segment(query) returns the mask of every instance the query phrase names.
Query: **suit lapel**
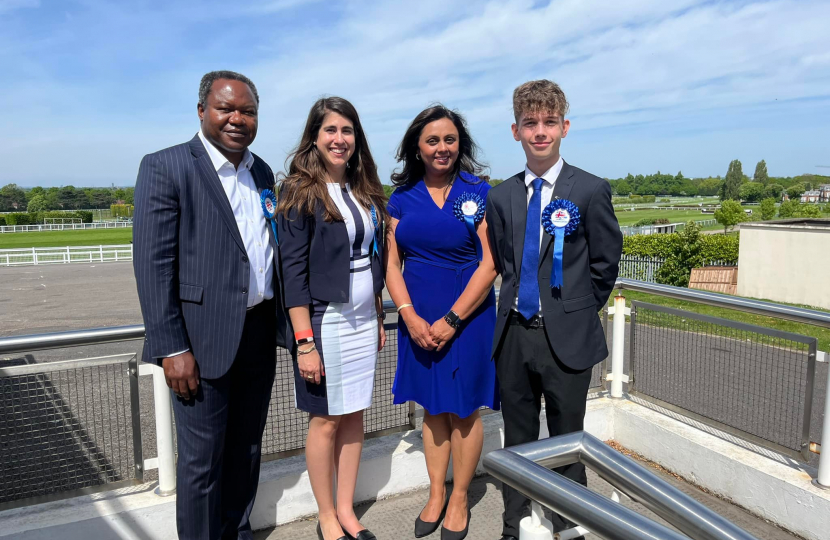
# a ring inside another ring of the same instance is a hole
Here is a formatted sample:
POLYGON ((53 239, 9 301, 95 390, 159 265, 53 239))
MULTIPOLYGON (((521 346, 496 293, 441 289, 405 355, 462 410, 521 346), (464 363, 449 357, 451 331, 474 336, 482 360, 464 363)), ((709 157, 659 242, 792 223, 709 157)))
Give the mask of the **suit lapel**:
POLYGON ((246 250, 237 226, 236 220, 226 194, 222 187, 221 182, 203 144, 197 135, 190 142, 191 152, 195 159, 195 166, 198 174, 208 194, 216 206, 222 219, 225 223, 235 241, 244 253, 246 250))
MULTIPOLYGON (((254 164, 251 171, 258 193, 260 196, 265 189, 270 189, 276 193, 274 177, 269 177, 267 170, 261 163, 259 159, 255 157, 254 164)), ((273 227, 270 222, 267 225, 269 237, 269 241, 274 251, 275 257, 278 252, 276 239, 274 233, 273 227)))
POLYGON ((527 215, 527 192, 525 184, 523 180, 525 174, 521 173, 508 180, 513 183, 510 188, 512 240, 514 255, 514 266, 515 274, 518 275, 521 268, 522 257, 527 215))
MULTIPOLYGON (((563 167, 556 181, 550 202, 557 198, 566 200, 569 196, 574 183, 574 171, 572 167, 563 161, 563 167)), ((544 231, 542 241, 542 248, 540 254, 539 264, 541 266, 545 259, 548 251, 552 242, 553 238, 550 234, 544 231)))

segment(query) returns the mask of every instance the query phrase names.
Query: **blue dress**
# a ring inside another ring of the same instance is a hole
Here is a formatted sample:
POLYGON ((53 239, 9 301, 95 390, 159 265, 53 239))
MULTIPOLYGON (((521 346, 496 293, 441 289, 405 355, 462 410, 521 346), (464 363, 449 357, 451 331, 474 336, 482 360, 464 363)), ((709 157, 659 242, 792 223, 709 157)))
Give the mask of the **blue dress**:
MULTIPOLYGON (((394 237, 404 257, 403 276, 414 307, 418 315, 431 324, 447 313, 463 291, 478 266, 475 244, 465 225, 453 215, 453 202, 464 193, 475 193, 485 200, 490 187, 486 182, 472 183, 461 177, 453 183, 443 208, 439 208, 432 199, 423 181, 397 188, 390 197, 388 208, 391 216, 399 220, 394 237)), ((439 352, 423 350, 411 339, 406 326, 401 319, 398 328, 398 365, 393 387, 394 404, 415 401, 432 414, 452 413, 465 418, 483 405, 496 410, 500 405, 495 369, 491 349, 496 319, 495 294, 493 288, 476 312, 462 323, 452 341, 439 352)))

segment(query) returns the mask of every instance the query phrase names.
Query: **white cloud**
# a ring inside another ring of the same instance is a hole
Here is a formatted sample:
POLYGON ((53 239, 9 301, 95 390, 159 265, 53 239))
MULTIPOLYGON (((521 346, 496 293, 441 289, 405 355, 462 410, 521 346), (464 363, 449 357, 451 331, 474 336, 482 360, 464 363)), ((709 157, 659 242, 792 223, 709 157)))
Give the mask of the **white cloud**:
MULTIPOLYGON (((801 122, 804 134, 816 132, 817 120, 804 110, 826 111, 830 106, 830 37, 825 27, 830 17, 830 3, 786 0, 732 2, 641 0, 618 2, 504 0, 500 1, 428 0, 408 3, 352 0, 334 4, 305 0, 279 0, 254 6, 264 20, 273 20, 280 31, 253 32, 238 64, 221 63, 252 76, 262 96, 261 126, 255 149, 277 169, 298 138, 310 104, 323 94, 344 96, 358 107, 384 179, 392 168, 394 151, 410 119, 430 102, 441 101, 464 112, 496 176, 505 176, 521 168, 522 152, 509 135, 512 89, 528 79, 546 77, 560 82, 570 99, 573 128, 562 152, 598 174, 613 176, 663 167, 700 175, 721 173, 730 159, 729 134, 741 131, 733 152, 762 148, 773 174, 796 174, 812 167, 804 158, 820 151, 816 137, 806 135, 797 158, 788 145, 769 145, 784 132, 799 138, 798 125, 775 126, 770 119, 801 122), (277 25, 291 15, 302 24, 277 25), (660 150, 649 153, 643 144, 660 150)), ((131 179, 139 157, 196 130, 188 104, 199 76, 222 46, 219 40, 203 51, 176 53, 186 42, 171 39, 171 30, 188 22, 188 5, 174 2, 162 15, 122 11, 97 22, 93 29, 117 20, 131 40, 130 59, 144 53, 159 66, 142 88, 165 85, 167 93, 140 113, 89 119, 90 140, 121 140, 126 131, 132 144, 111 149, 113 164, 123 163, 110 177, 131 179), (152 36, 141 42, 141 32, 152 16, 160 18, 152 36), (165 54, 179 61, 166 63, 165 54)), ((72 102, 75 96, 97 91, 102 99, 119 91, 119 72, 84 89, 82 80, 65 81, 27 56, 27 69, 50 83, 36 88, 22 83, 8 91, 19 98, 36 93, 38 109, 49 110, 49 102, 72 102)), ((43 114, 43 136, 56 144, 71 131, 43 114)), ((207 27, 209 19, 204 12, 195 24, 207 27)), ((31 152, 38 144, 22 142, 31 152)), ((100 55, 113 54, 100 46, 100 55)))

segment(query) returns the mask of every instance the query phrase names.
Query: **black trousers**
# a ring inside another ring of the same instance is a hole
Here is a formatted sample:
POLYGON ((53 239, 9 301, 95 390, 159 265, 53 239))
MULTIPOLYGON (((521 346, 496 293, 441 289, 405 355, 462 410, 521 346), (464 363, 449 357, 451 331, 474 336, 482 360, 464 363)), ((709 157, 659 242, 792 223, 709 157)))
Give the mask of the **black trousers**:
MULTIPOLYGON (((522 317, 513 311, 510 317, 502 346, 495 360, 500 388, 505 437, 504 446, 508 447, 537 440, 540 433, 541 396, 544 396, 548 432, 554 436, 582 430, 586 408, 586 400, 591 377, 591 368, 580 371, 573 370, 562 364, 552 351, 543 327, 528 327, 522 317)), ((505 485, 502 489, 505 510, 503 516, 503 534, 519 538, 519 522, 529 511, 529 500, 517 490, 505 485)), ((584 485, 588 485, 584 465, 577 463, 555 469, 558 473, 584 485)), ((552 516, 557 531, 570 525, 558 516, 552 516)))
POLYGON ((249 519, 258 486, 261 454, 261 443, 276 370, 276 310, 274 301, 265 301, 247 312, 239 348, 233 364, 225 375, 217 379, 202 379, 195 398, 185 402, 174 394, 173 403, 178 443, 176 515, 178 535, 181 540, 253 539, 249 519))

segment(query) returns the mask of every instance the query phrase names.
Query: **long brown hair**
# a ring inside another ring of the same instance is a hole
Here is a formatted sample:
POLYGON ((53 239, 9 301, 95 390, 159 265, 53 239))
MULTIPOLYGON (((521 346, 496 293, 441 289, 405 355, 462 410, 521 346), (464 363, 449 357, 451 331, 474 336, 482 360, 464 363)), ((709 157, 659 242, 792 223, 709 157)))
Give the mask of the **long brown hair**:
POLYGON ((287 218, 290 210, 296 210, 299 215, 313 214, 317 204, 323 204, 323 216, 326 221, 342 221, 343 219, 333 200, 328 196, 327 181, 327 173, 324 162, 315 143, 326 114, 333 112, 339 114, 349 120, 353 125, 355 136, 355 150, 347 165, 346 173, 352 192, 360 203, 368 210, 374 204, 379 222, 387 216, 385 194, 361 124, 356 110, 350 102, 340 97, 327 97, 320 99, 312 106, 299 144, 286 160, 288 173, 281 185, 277 212, 283 213, 287 218))

